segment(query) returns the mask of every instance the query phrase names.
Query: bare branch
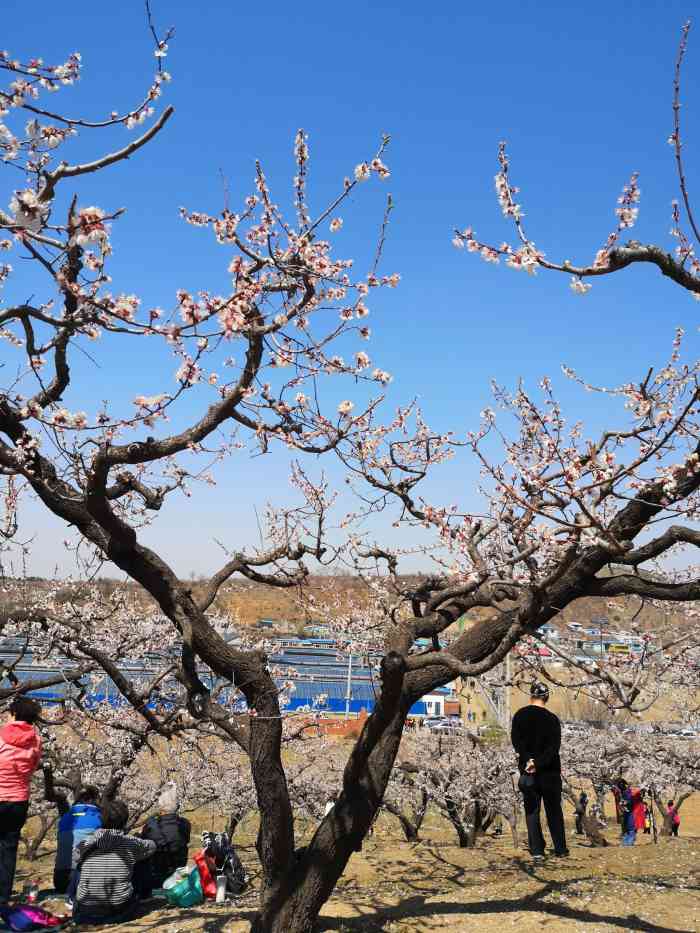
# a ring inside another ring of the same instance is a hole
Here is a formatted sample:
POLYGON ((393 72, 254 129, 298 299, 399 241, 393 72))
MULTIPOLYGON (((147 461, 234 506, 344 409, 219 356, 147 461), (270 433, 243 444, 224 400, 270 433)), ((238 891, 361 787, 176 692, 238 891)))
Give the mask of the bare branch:
POLYGON ((174 113, 174 106, 168 106, 154 123, 146 132, 123 148, 100 158, 89 163, 70 165, 64 162, 52 172, 48 172, 44 175, 45 185, 39 196, 40 201, 49 202, 54 197, 55 187, 62 179, 96 172, 110 165, 128 158, 146 144, 159 132, 174 113))

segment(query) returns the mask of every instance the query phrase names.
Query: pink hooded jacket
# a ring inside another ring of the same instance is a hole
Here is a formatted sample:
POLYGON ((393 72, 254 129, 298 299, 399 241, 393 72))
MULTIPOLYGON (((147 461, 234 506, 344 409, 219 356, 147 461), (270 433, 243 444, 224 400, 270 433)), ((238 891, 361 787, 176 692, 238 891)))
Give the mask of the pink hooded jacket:
POLYGON ((32 725, 22 721, 11 721, 0 729, 0 801, 11 802, 28 801, 30 780, 40 760, 42 748, 41 738, 32 725))

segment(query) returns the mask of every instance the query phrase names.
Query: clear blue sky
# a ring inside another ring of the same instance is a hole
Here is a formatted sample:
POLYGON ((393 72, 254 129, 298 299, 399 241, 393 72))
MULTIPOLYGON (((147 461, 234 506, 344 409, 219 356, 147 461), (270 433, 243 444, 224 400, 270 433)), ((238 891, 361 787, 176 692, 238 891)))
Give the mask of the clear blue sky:
MULTIPOLYGON (((651 269, 636 269, 596 283, 586 298, 572 294, 564 277, 540 275, 535 279, 470 258, 451 247, 452 228, 471 224, 483 238, 497 242, 510 236, 492 191, 498 140, 507 139, 532 239, 553 258, 590 259, 613 225, 615 200, 633 170, 640 171, 641 211, 635 237, 668 245, 670 201, 677 194, 672 153, 666 141, 671 129, 671 82, 679 31, 692 6, 678 1, 602 3, 504 2, 497 5, 351 3, 196 4, 153 0, 155 20, 178 30, 165 65, 174 75, 166 97, 177 113, 159 140, 140 156, 80 186, 80 202, 130 209, 115 231, 114 289, 139 293, 147 304, 171 305, 176 287, 225 289, 227 258, 207 235, 178 221, 178 206, 217 212, 222 204, 221 172, 228 178, 232 205, 249 192, 255 158, 261 158, 278 200, 288 198, 293 134, 300 125, 311 135, 311 202, 320 208, 355 164, 372 153, 383 130, 393 135, 387 158, 396 205, 383 270, 401 272, 401 288, 373 298, 371 356, 395 377, 389 393, 392 404, 419 395, 429 423, 462 432, 475 427, 492 377, 513 386, 521 375, 530 386, 545 373, 557 378, 562 361, 604 385, 639 378, 651 363, 663 362, 676 325, 687 328, 687 353, 696 354, 698 305, 651 269)), ((101 115, 131 106, 150 79, 154 63, 141 2, 59 5, 38 0, 29 16, 25 2, 5 0, 2 44, 18 57, 41 55, 47 61, 61 61, 73 49, 83 52, 83 82, 50 98, 57 109, 101 115)), ((194 522, 192 505, 172 504, 148 536, 182 572, 205 572, 220 561, 214 537, 241 547, 255 526, 252 505, 289 498, 284 455, 251 461, 244 455, 230 465, 218 491, 200 493, 194 522)), ((69 408, 87 407, 84 399, 132 395, 172 378, 172 364, 154 368, 146 346, 140 354, 109 362, 99 371, 78 362, 85 388, 69 408)), ((372 180, 355 198, 338 243, 341 253, 362 258, 373 243, 387 188, 372 180)), ((686 154, 691 192, 700 190, 700 26, 691 39, 684 81, 686 154)), ((62 530, 33 511, 30 526, 38 534, 33 569, 46 573, 61 556, 62 530)), ((474 504, 471 467, 444 473, 442 498, 474 504)), ((592 397, 561 383, 572 415, 599 421, 592 397)), ((94 137, 83 140, 83 158, 99 154, 94 137)))

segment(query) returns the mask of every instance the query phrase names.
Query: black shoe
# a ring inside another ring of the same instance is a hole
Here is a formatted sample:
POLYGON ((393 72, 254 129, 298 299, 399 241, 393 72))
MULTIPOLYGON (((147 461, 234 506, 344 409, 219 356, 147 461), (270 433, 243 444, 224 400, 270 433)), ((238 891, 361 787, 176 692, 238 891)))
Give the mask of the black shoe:
POLYGON ((558 851, 554 850, 554 856, 558 858, 563 858, 567 857, 571 854, 570 853, 568 849, 564 849, 566 850, 558 851))

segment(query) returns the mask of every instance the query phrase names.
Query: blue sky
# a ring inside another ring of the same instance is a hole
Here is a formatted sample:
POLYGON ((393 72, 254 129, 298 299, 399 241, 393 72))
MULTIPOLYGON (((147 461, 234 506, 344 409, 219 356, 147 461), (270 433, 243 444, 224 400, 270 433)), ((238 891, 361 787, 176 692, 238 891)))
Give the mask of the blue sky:
MULTIPOLYGON (((696 355, 698 305, 652 269, 636 268, 596 283, 585 298, 570 293, 566 277, 540 275, 534 280, 458 252, 451 245, 452 229, 472 224, 480 236, 496 243, 510 236, 492 189, 498 140, 507 139, 530 235, 553 259, 590 260, 614 224, 615 200, 633 170, 640 171, 641 211, 635 237, 669 246, 670 200, 677 194, 672 152, 666 142, 671 128, 671 80, 679 33, 691 7, 678 2, 557 4, 551 2, 422 5, 378 3, 244 5, 153 1, 155 20, 178 30, 165 65, 174 77, 165 97, 177 110, 163 135, 140 156, 80 185, 80 202, 130 210, 115 230, 114 289, 139 293, 146 304, 171 305, 177 287, 225 289, 228 259, 207 235, 178 221, 179 205, 216 213, 222 206, 222 174, 227 177, 232 207, 250 191, 255 158, 260 158, 279 202, 289 196, 293 132, 302 125, 311 136, 311 202, 320 209, 356 163, 372 153, 382 132, 392 133, 389 183, 364 185, 346 211, 337 249, 361 260, 373 246, 387 189, 396 200, 383 271, 402 273, 401 288, 375 297, 372 308, 372 360, 395 375, 388 394, 392 405, 419 395, 428 423, 462 433, 476 426, 493 378, 512 386, 521 375, 530 386, 545 373, 556 378, 573 417, 601 423, 596 400, 558 378, 559 363, 567 363, 603 385, 641 378, 650 364, 664 361, 676 325, 687 328, 687 354, 696 355)), ((154 63, 141 2, 62 6, 41 1, 33 6, 31 29, 25 4, 11 0, 4 5, 2 44, 18 57, 41 55, 47 61, 62 61, 73 49, 83 52, 83 81, 50 99, 57 110, 99 116, 131 106, 150 79, 154 63)), ((289 500, 285 454, 252 460, 242 453, 221 475, 218 490, 198 493, 194 503, 172 503, 147 536, 182 573, 208 571, 221 561, 215 538, 240 548, 256 528, 253 505, 289 500)), ((110 358, 99 371, 83 360, 75 364, 82 390, 71 399, 74 410, 102 397, 125 397, 172 382, 172 364, 151 361, 147 346, 125 358, 110 358)), ((700 35, 691 35, 684 80, 686 158, 691 192, 700 189, 700 35)), ((32 569, 42 573, 64 563, 59 525, 31 508, 27 526, 36 536, 32 569)), ((472 466, 447 469, 432 488, 445 501, 475 502, 472 466)), ((79 149, 82 159, 99 155, 104 141, 84 136, 79 149)))

